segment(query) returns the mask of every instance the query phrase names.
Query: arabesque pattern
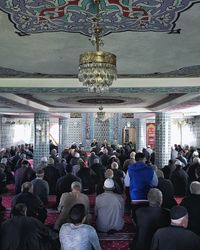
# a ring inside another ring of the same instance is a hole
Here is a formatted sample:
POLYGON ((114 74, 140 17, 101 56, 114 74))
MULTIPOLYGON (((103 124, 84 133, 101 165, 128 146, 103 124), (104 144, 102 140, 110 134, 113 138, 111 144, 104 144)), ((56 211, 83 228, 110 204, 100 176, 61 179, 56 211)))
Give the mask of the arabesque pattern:
MULTIPOLYGON (((90 37, 91 33, 91 25, 96 12, 96 8, 95 1, 87 0, 51 0, 47 1, 43 0, 6 0, 4 1, 0 1, 0 9, 9 14, 10 19, 18 30, 24 35, 29 34, 45 32, 54 32, 59 31, 80 33, 90 37)), ((153 0, 149 1, 143 0, 100 0, 101 18, 100 23, 103 29, 103 35, 119 32, 128 31, 139 31, 174 32, 179 33, 181 27, 175 28, 176 23, 181 13, 200 1, 188 0, 153 0)))

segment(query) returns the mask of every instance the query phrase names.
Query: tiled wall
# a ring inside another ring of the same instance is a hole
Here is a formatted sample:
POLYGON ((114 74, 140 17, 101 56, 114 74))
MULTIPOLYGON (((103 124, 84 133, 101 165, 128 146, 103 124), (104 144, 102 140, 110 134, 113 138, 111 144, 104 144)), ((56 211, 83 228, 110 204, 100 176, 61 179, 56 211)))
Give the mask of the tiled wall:
POLYGON ((95 139, 101 144, 105 138, 106 140, 107 138, 107 142, 108 140, 110 144, 109 131, 109 126, 110 124, 109 119, 105 121, 102 121, 97 118, 95 120, 94 135, 95 139))
POLYGON ((194 123, 195 128, 196 142, 196 146, 200 147, 200 117, 196 117, 194 120, 195 124, 194 123))
POLYGON ((158 112, 157 114, 156 112, 156 120, 155 118, 156 126, 156 147, 155 151, 156 159, 156 164, 158 167, 162 167, 167 164, 170 158, 171 154, 171 117, 170 115, 166 113, 162 113, 158 112))
POLYGON ((78 144, 82 142, 82 118, 70 118, 69 121, 69 132, 67 142, 68 145, 66 146, 71 146, 73 142, 76 142, 78 144))
POLYGON ((128 127, 126 126, 129 125, 130 125, 131 128, 135 128, 136 126, 136 120, 133 118, 122 118, 122 122, 121 120, 122 124, 122 128, 128 127))
POLYGON ((69 127, 69 118, 67 118, 61 117, 63 118, 59 118, 59 146, 58 150, 59 148, 59 152, 61 155, 61 153, 67 145, 68 143, 69 127))
POLYGON ((34 126, 35 132, 34 151, 34 166, 38 165, 39 164, 42 157, 45 156, 49 157, 49 128, 50 130, 49 114, 47 113, 35 113, 34 116, 34 126))

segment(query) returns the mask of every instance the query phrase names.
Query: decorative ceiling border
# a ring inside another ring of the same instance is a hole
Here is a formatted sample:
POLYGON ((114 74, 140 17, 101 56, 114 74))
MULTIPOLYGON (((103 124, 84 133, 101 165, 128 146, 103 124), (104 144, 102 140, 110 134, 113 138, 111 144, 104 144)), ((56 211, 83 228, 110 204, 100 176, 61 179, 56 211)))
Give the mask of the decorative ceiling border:
MULTIPOLYGON (((115 93, 121 93, 119 94, 128 93, 178 93, 199 93, 200 95, 200 86, 195 86, 197 87, 155 87, 129 88, 110 88, 110 92, 106 95, 111 95, 115 93)), ((16 88, 10 87, 0 87, 0 92, 3 93, 25 94, 36 93, 50 93, 48 94, 55 93, 68 93, 75 94, 79 93, 83 94, 88 92, 87 88, 50 88, 46 87, 42 88, 43 87, 37 88, 24 88, 20 87, 16 88)))
MULTIPOLYGON (((156 78, 163 77, 188 77, 195 76, 200 77, 200 65, 192 65, 194 66, 189 66, 181 68, 177 70, 169 71, 171 72, 162 73, 158 72, 150 74, 118 74, 118 78, 135 78, 133 77, 140 78, 138 77, 145 78, 153 78, 158 77, 156 78)), ((3 78, 8 78, 6 77, 13 78, 17 77, 24 78, 53 78, 69 78, 74 79, 72 78, 77 78, 79 77, 75 74, 71 75, 61 74, 48 74, 34 73, 34 74, 21 71, 17 71, 9 68, 1 67, 0 65, 0 77, 3 78)))
MULTIPOLYGON (((9 18, 17 30, 19 35, 27 35, 46 32, 58 32, 60 31, 76 33, 80 33, 87 36, 91 36, 91 26, 94 21, 94 17, 96 13, 96 8, 95 1, 87 0, 54 0, 48 1, 36 0, 32 1, 22 0, 6 0, 4 1, 0 1, 0 9, 9 15, 9 18)), ((101 12, 100 11, 101 18, 100 22, 103 29, 103 35, 120 32, 129 31, 139 32, 152 31, 157 32, 180 33, 181 28, 175 29, 176 22, 179 18, 181 13, 189 9, 192 5, 200 2, 199 0, 153 0, 149 1, 143 0, 100 0, 101 12)))

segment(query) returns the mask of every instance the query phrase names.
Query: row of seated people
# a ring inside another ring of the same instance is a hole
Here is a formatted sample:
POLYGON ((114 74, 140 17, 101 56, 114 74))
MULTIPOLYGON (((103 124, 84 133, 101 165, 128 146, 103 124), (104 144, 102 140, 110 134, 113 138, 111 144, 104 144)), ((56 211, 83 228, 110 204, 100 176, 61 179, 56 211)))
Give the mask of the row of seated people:
MULTIPOLYGON (((181 206, 175 206, 170 210, 161 207, 163 197, 160 189, 152 188, 148 193, 149 206, 137 208, 135 222, 137 227, 134 249, 183 249, 200 250, 200 238, 194 232, 199 228, 198 215, 199 209, 194 202, 200 199, 200 182, 192 182, 190 188, 192 194, 182 200, 181 206), (186 230, 187 227, 192 230, 186 230)), ((1 230, 0 243, 1 249, 18 249, 20 243, 20 250, 27 249, 51 249, 56 245, 53 241, 57 239, 56 231, 53 232, 37 219, 27 218, 21 217, 26 215, 42 219, 38 217, 38 211, 33 212, 31 201, 32 187, 31 183, 24 183, 22 195, 14 196, 12 209, 14 217, 2 223, 0 229, 1 230)), ((91 249, 91 245, 95 249, 100 249, 100 247, 95 229, 88 225, 89 220, 88 215, 88 197, 80 192, 81 184, 75 181, 72 185, 72 192, 63 194, 59 205, 60 215, 55 227, 59 233, 59 237, 61 245, 61 249, 65 250, 70 249, 91 249), (87 225, 81 225, 87 221, 87 225)), ((97 196, 95 209, 97 217, 97 230, 108 232, 111 228, 118 232, 123 226, 123 209, 124 211, 123 198, 113 192, 114 183, 111 179, 107 179, 104 183, 105 192, 97 196), (111 207, 116 210, 118 211, 110 211, 111 207)))
MULTIPOLYGON (((72 171, 73 175, 75 175, 79 178, 81 178, 82 184, 84 190, 91 193, 95 191, 94 188, 96 184, 103 180, 102 176, 105 169, 110 168, 113 161, 117 163, 119 169, 123 169, 125 174, 129 163, 133 163, 134 161, 135 152, 131 152, 130 157, 124 154, 123 151, 119 153, 117 152, 113 155, 108 155, 108 150, 105 148, 100 156, 92 152, 88 159, 88 163, 89 169, 85 167, 86 165, 84 161, 85 157, 73 149, 66 155, 66 151, 64 155, 70 159, 69 164, 67 164, 65 159, 60 160, 54 148, 52 151, 48 161, 46 157, 42 157, 39 167, 44 168, 45 174, 44 179, 49 183, 49 193, 54 194, 57 192, 56 187, 57 180, 68 172, 72 171)), ((180 159, 179 152, 178 154, 179 164, 174 165, 174 162, 170 161, 169 165, 162 169, 166 178, 170 178, 174 186, 174 192, 176 196, 184 196, 187 194, 189 183, 196 179, 195 170, 200 164, 200 160, 198 156, 198 152, 194 151, 191 155, 189 165, 187 165, 187 172, 183 164, 183 158, 185 162, 187 160, 182 155, 180 159)), ((30 163, 22 157, 17 162, 15 169, 15 175, 16 193, 19 193, 21 189, 21 182, 30 181, 35 178, 35 172, 30 167, 30 163), (29 164, 29 168, 27 168, 27 164, 29 164)), ((13 159, 11 160, 4 155, 1 161, 0 168, 0 193, 2 189, 1 183, 4 183, 4 188, 6 183, 5 171, 9 182, 12 178, 11 174, 8 170, 13 163, 13 159)), ((71 189, 69 185, 68 190, 71 189)))
MULTIPOLYGON (((73 223, 79 226, 85 221, 89 224, 90 220, 89 215, 89 200, 87 195, 81 193, 81 182, 73 182, 71 188, 72 188, 72 192, 62 194, 59 206, 60 214, 55 224, 56 231, 47 233, 48 229, 43 229, 46 217, 45 208, 39 198, 33 194, 33 186, 31 182, 26 182, 22 184, 22 192, 14 196, 12 203, 12 210, 15 210, 16 206, 19 205, 25 204, 26 210, 26 215, 35 218, 35 221, 27 220, 21 217, 16 217, 2 223, 1 229, 1 234, 0 249, 7 249, 11 246, 16 246, 16 248, 9 248, 12 249, 18 249, 20 243, 20 249, 24 249, 22 244, 30 245, 26 241, 29 236, 33 237, 33 232, 29 235, 27 231, 28 230, 27 223, 34 224, 33 226, 29 226, 33 230, 34 225, 36 233, 34 239, 39 238, 44 239, 43 233, 47 234, 46 236, 49 242, 51 236, 53 235, 52 240, 56 238, 56 232, 59 232, 59 236, 61 245, 61 249, 89 249, 93 246, 94 249, 100 249, 100 247, 96 232, 91 226, 74 227, 73 223), (81 204, 84 208, 84 212, 82 208, 81 216, 84 215, 81 221, 77 222, 72 219, 71 212, 73 208, 76 204, 81 204), (18 234, 14 234, 14 238, 9 245, 8 239, 3 236, 4 234, 13 229, 14 233, 16 229, 18 234), (72 236, 66 234, 66 230, 70 230, 70 227, 72 231, 71 233, 74 237, 72 241, 72 236), (27 234, 24 240, 23 238, 23 233, 25 230, 27 234), (66 224, 66 223, 72 222, 69 229, 66 224), (39 234, 40 230, 43 231, 42 235, 39 234), (78 236, 79 241, 75 240, 78 236), (69 248, 69 243, 71 244, 71 248, 69 248), (7 244, 8 248, 5 247, 7 244), (36 222, 36 220, 40 222, 36 222)), ((105 192, 97 197, 95 209, 97 218, 97 223, 96 227, 98 231, 105 232, 109 232, 113 230, 117 231, 122 229, 124 224, 123 216, 124 214, 124 200, 122 196, 113 192, 114 188, 114 181, 111 179, 105 179, 104 186, 105 192), (114 201, 108 206, 110 200, 114 201), (112 207, 114 209, 115 206, 115 210, 111 210, 112 207)), ((36 242, 31 249, 39 249, 36 242)), ((46 247, 50 247, 48 242, 44 241, 46 247)), ((40 244, 42 244, 40 239, 40 244)))
MULTIPOLYGON (((21 189, 21 184, 26 181, 30 181, 34 179, 35 185, 33 186, 38 189, 43 189, 41 197, 42 201, 46 204, 48 194, 57 194, 57 205, 59 204, 59 200, 63 192, 69 192, 72 181, 81 181, 82 183, 83 191, 86 193, 93 193, 95 190, 97 194, 102 192, 104 177, 105 168, 101 165, 98 158, 92 158, 94 159, 93 163, 89 169, 86 165, 84 161, 75 157, 74 159, 77 159, 75 165, 71 166, 69 165, 66 169, 65 173, 61 178, 58 174, 58 170, 55 166, 53 158, 49 158, 47 165, 41 166, 35 171, 31 168, 30 163, 26 160, 22 160, 20 168, 16 170, 15 175, 15 187, 16 193, 19 193, 21 189), (44 170, 44 179, 45 180, 41 181, 43 175, 42 171, 44 170), (43 182, 43 187, 41 187, 41 182, 43 182), (79 171, 75 171, 78 167, 79 171), (35 180, 35 175, 38 177, 35 180), (46 180, 46 183, 43 181, 46 180)), ((188 180, 186 171, 181 166, 180 160, 176 160, 174 164, 169 165, 162 169, 166 178, 166 169, 168 168, 171 172, 167 178, 171 179, 167 181, 163 179, 161 174, 159 174, 159 178, 158 185, 162 192, 165 192, 163 205, 169 208, 175 204, 173 199, 173 195, 180 196, 185 196, 188 192, 189 180, 188 180), (164 190, 167 189, 167 192, 164 190), (165 198, 168 197, 168 200, 165 198)), ((112 157, 111 168, 113 170, 114 178, 118 185, 118 193, 123 193, 124 190, 123 181, 126 171, 122 171, 118 162, 117 157, 112 157)), ((194 163, 189 166, 196 170, 194 171, 196 179, 198 180, 200 173, 200 166, 198 157, 194 157, 193 160, 194 163)), ((135 160, 132 156, 128 161, 128 163, 134 163, 135 160)), ((92 156, 96 157, 95 155, 92 156)))
MULTIPOLYGON (((102 192, 102 186, 104 179, 104 174, 105 170, 100 164, 97 158, 91 168, 88 168, 83 160, 79 160, 78 165, 74 165, 80 168, 78 172, 74 173, 74 168, 70 166, 66 169, 66 174, 60 178, 54 166, 53 161, 50 157, 49 162, 50 162, 46 168, 43 168, 44 172, 44 178, 48 183, 48 187, 46 184, 46 196, 49 194, 57 194, 57 206, 61 195, 64 192, 70 191, 70 186, 72 181, 82 181, 83 191, 86 193, 93 193, 96 191, 97 194, 102 192)), ((173 165, 173 170, 167 182, 165 180, 165 186, 168 183, 168 195, 170 192, 172 197, 174 195, 177 196, 184 197, 188 193, 190 181, 185 170, 181 166, 181 162, 177 159, 173 165)), ((35 177, 35 172, 30 166, 29 162, 25 159, 22 163, 22 167, 17 170, 15 174, 16 193, 19 193, 21 188, 21 184, 26 181, 32 181, 35 177)), ((124 184, 124 180, 125 172, 119 169, 119 166, 114 157, 114 160, 111 164, 111 169, 113 170, 114 178, 117 182, 118 186, 118 192, 123 194, 124 184)), ((200 177, 200 162, 199 158, 195 157, 194 160, 196 168, 194 172, 196 177, 191 180, 198 180, 200 177), (199 161, 196 163, 197 159, 199 161)), ((35 179, 35 181, 38 185, 40 177, 38 175, 42 175, 42 171, 40 174, 37 170, 43 170, 39 168, 36 170, 37 174, 37 182, 35 179)), ((161 169, 165 174, 164 170, 167 168, 161 169)), ((159 178, 163 176, 159 174, 159 178)), ((195 166, 192 163, 191 167, 195 166)), ((44 204, 46 202, 43 200, 44 204)), ((161 180, 158 182, 161 183, 161 180)))
MULTIPOLYGON (((37 177, 32 181, 34 188, 34 194, 38 195, 45 205, 48 200, 49 191, 53 186, 56 191, 57 197, 57 207, 61 196, 63 192, 69 192, 71 189, 71 183, 74 181, 78 181, 82 182, 83 192, 87 193, 89 190, 94 192, 94 187, 96 184, 96 194, 99 194, 103 192, 103 183, 105 179, 104 172, 104 168, 100 164, 96 158, 96 161, 91 168, 86 167, 83 160, 79 160, 80 168, 82 175, 78 176, 72 173, 73 168, 69 167, 67 169, 67 174, 57 179, 57 181, 52 182, 51 178, 47 178, 47 173, 50 172, 50 177, 54 178, 55 176, 54 172, 47 171, 45 170, 51 169, 56 170, 53 164, 53 159, 49 158, 49 163, 47 167, 42 169, 38 168, 36 172, 37 177), (96 179, 93 174, 90 174, 91 170, 94 170, 98 178, 96 179), (93 184, 90 190, 90 180, 93 180, 93 184), (88 183, 88 189, 83 188, 85 187, 84 183, 88 183), (43 180, 44 177, 47 181, 43 180)), ((179 159, 174 164, 175 169, 172 173, 173 178, 173 182, 164 178, 161 171, 157 171, 158 178, 158 182, 156 186, 162 191, 163 195, 163 207, 170 208, 176 204, 174 197, 174 192, 173 189, 183 191, 182 195, 179 193, 179 196, 185 196, 187 190, 186 189, 185 181, 183 181, 185 171, 181 168, 179 159)), ((21 185, 24 181, 28 181, 33 178, 33 176, 35 173, 27 160, 22 160, 22 167, 16 171, 16 194, 21 190, 21 185)), ((111 164, 111 171, 109 168, 106 172, 108 177, 112 177, 114 179, 116 188, 115 189, 115 193, 123 193, 123 181, 124 173, 118 167, 118 163, 114 160, 117 158, 113 158, 113 162, 111 164)), ((195 170, 196 175, 198 181, 200 171, 198 166, 195 170)), ((195 157, 194 160, 198 158, 195 157)), ((177 196, 177 191, 175 193, 177 196)))

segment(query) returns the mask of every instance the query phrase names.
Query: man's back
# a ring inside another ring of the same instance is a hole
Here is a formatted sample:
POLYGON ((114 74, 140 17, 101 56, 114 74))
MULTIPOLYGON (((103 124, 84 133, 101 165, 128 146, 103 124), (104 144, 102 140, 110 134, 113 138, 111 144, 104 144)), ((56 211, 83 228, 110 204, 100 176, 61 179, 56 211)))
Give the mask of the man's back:
POLYGON ((92 250, 90 249, 100 250, 101 248, 99 244, 98 238, 95 230, 92 226, 83 224, 78 225, 70 224, 72 223, 67 223, 63 225, 62 225, 61 229, 59 233, 59 236, 61 244, 61 250, 92 250))
POLYGON ((168 227, 159 229, 155 234, 152 241, 152 245, 151 250, 199 250, 200 248, 200 238, 195 234, 191 231, 179 226, 170 226, 168 227))
POLYGON ((191 194, 183 199, 180 205, 184 206, 187 209, 189 217, 188 226, 188 228, 198 235, 200 235, 200 218, 199 214, 200 208, 200 195, 195 194, 191 194))
POLYGON ((42 179, 35 178, 32 182, 33 186, 33 194, 38 196, 45 205, 48 203, 49 187, 48 182, 42 179))
POLYGON ((157 229, 167 226, 170 224, 170 219, 169 212, 166 210, 159 207, 141 207, 143 208, 138 208, 136 211, 136 224, 137 228, 136 239, 136 250, 149 250, 151 246, 151 243, 153 236, 157 229))
POLYGON ((148 166, 147 166, 142 162, 138 162, 131 164, 128 168, 128 172, 130 180, 130 191, 131 199, 134 200, 139 200, 146 199, 147 195, 148 192, 152 185, 151 183, 152 183, 154 172, 152 168, 148 166))
POLYGON ((44 168, 44 180, 46 180, 48 182, 49 186, 49 192, 51 195, 55 195, 55 189, 57 180, 59 177, 59 173, 58 169, 57 169, 53 166, 52 165, 48 165, 48 166, 44 168))
POLYGON ((188 190, 188 176, 187 174, 183 169, 178 166, 172 173, 171 178, 170 178, 173 184, 174 188, 174 194, 177 196, 185 196, 188 190))
POLYGON ((76 176, 70 173, 67 173, 65 176, 61 177, 57 180, 56 189, 56 193, 57 199, 56 197, 57 203, 58 204, 59 204, 60 198, 62 194, 66 192, 70 192, 71 190, 71 184, 75 181, 81 182, 80 178, 79 178, 76 176))
POLYGON ((108 232, 108 231, 113 229, 118 231, 122 229, 124 224, 123 216, 124 214, 124 201, 121 195, 114 193, 111 191, 105 191, 105 192, 101 194, 96 197, 96 208, 95 206, 96 211, 97 219, 96 221, 98 230, 104 232, 108 232))
POLYGON ((39 221, 36 219, 30 217, 22 216, 14 216, 14 217, 2 223, 0 230, 1 230, 0 239, 0 249, 25 250, 47 250, 51 249, 50 246, 50 238, 48 229, 39 221))
POLYGON ((44 222, 47 216, 47 212, 42 202, 39 198, 39 197, 29 192, 23 192, 15 196, 14 197, 12 201, 12 207, 13 207, 17 204, 22 203, 26 204, 27 208, 27 215, 30 216, 34 217, 38 219, 43 222, 44 222))
POLYGON ((90 213, 89 212, 89 200, 88 196, 82 193, 78 192, 71 192, 67 193, 63 193, 61 197, 59 205, 59 209, 61 212, 55 224, 55 229, 59 230, 63 223, 69 222, 69 218, 68 217, 70 209, 76 204, 83 204, 85 207, 86 214, 90 213))
POLYGON ((177 205, 176 200, 174 198, 174 188, 172 182, 170 180, 162 178, 163 177, 159 177, 158 180, 158 184, 157 188, 162 192, 163 196, 163 198, 162 207, 170 209, 174 206, 177 205))

